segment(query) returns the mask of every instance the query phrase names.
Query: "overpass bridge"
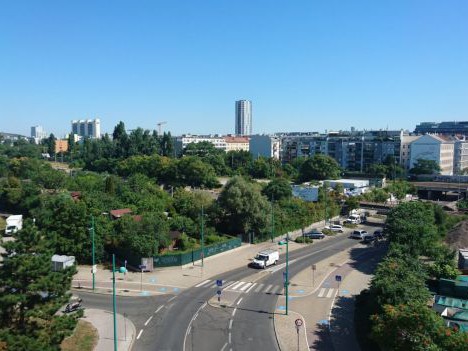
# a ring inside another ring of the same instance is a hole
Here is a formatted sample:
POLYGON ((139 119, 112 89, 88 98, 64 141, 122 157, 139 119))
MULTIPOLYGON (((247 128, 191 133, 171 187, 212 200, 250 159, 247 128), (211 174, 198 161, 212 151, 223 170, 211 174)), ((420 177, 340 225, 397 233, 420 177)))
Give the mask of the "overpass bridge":
POLYGON ((438 182, 412 182, 411 184, 416 187, 419 198, 423 199, 434 200, 447 200, 451 198, 467 199, 468 187, 468 183, 460 183, 438 182))

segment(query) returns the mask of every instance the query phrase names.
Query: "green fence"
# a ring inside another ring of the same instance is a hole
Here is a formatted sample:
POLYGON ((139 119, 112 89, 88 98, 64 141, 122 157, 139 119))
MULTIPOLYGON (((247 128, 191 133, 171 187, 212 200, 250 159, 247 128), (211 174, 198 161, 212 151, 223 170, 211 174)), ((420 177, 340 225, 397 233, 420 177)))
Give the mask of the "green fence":
MULTIPOLYGON (((201 260, 201 249, 197 249, 190 252, 181 253, 175 254, 171 254, 159 255, 154 258, 154 267, 158 267, 179 266, 201 260)), ((208 246, 204 246, 204 258, 215 255, 219 253, 227 251, 235 248, 241 246, 241 240, 237 238, 234 238, 229 240, 222 243, 213 244, 208 246)))

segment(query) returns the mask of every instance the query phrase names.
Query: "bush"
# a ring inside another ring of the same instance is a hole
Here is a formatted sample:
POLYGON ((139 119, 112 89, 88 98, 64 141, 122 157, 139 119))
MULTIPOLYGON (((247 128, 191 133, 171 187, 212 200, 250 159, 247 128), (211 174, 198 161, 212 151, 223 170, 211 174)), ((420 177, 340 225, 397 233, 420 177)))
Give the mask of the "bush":
POLYGON ((357 228, 357 224, 348 223, 344 223, 343 226, 343 227, 352 229, 357 228))
POLYGON ((310 238, 300 236, 295 239, 296 244, 297 243, 301 243, 312 244, 313 242, 314 241, 310 238))
POLYGON ((331 236, 336 235, 336 232, 333 231, 329 229, 324 229, 323 228, 322 233, 328 236, 331 236))

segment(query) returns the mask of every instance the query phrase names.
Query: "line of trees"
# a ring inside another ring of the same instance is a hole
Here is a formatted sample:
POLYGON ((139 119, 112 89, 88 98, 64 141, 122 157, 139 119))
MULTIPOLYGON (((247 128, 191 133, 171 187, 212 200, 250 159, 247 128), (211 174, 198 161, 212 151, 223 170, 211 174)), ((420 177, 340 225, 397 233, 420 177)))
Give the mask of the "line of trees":
POLYGON ((454 221, 436 205, 420 202, 408 202, 400 205, 390 212, 388 217, 385 230, 389 237, 389 250, 383 261, 379 264, 369 289, 360 294, 357 300, 358 316, 364 315, 364 319, 355 321, 360 333, 369 335, 370 339, 365 340, 369 349, 394 350, 448 350, 459 351, 466 350, 468 342, 468 334, 456 331, 446 327, 442 318, 428 307, 431 296, 427 287, 428 279, 453 278, 457 275, 454 257, 455 253, 442 243, 440 239, 444 236, 447 229, 454 221))

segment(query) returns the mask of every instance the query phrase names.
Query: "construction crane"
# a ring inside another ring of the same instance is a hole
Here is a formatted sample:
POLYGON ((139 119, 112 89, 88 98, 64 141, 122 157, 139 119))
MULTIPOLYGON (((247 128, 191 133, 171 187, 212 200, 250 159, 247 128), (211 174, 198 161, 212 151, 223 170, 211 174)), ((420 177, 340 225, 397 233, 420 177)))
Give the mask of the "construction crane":
POLYGON ((167 124, 167 121, 161 121, 163 122, 159 122, 157 123, 158 129, 158 133, 161 137, 162 128, 162 125, 167 124))

